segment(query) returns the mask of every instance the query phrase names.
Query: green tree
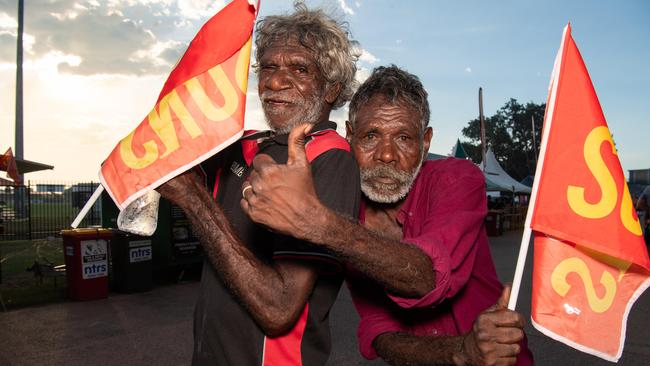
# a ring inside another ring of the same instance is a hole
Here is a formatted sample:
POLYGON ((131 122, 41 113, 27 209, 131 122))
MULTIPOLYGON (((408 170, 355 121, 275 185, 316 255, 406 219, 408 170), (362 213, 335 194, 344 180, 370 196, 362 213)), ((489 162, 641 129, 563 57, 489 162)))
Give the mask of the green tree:
MULTIPOLYGON (((531 128, 531 117, 534 117, 535 125, 535 145, 538 151, 541 141, 541 130, 545 109, 545 104, 538 104, 530 102, 523 105, 512 98, 493 115, 485 118, 487 143, 491 148, 503 169, 515 179, 520 180, 529 175, 534 175, 536 164, 536 159, 533 147, 531 128)), ((464 148, 474 162, 482 161, 480 146, 480 122, 478 118, 470 121, 462 131, 463 136, 470 140, 462 143, 464 148)))

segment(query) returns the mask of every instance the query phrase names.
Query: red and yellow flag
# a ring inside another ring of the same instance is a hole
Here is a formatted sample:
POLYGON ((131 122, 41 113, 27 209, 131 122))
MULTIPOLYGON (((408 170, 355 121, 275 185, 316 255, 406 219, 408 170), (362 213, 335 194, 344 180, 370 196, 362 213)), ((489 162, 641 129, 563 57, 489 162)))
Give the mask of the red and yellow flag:
POLYGON ((617 361, 622 354, 627 316, 633 303, 650 284, 650 263, 639 223, 610 132, 586 68, 571 34, 571 28, 567 25, 555 64, 545 119, 539 173, 533 193, 534 206, 531 227, 535 232, 535 252, 533 276, 532 317, 534 326, 543 333, 580 350, 611 361, 617 361))
POLYGON ((21 177, 18 172, 16 162, 11 147, 3 154, 5 155, 0 155, 0 171, 6 171, 8 177, 12 179, 15 184, 22 184, 21 177))
POLYGON ((120 141, 103 164, 100 173, 100 181, 121 210, 135 199, 208 158, 237 140, 243 132, 244 116, 252 34, 257 8, 246 0, 233 0, 201 28, 168 78, 153 109, 134 131, 120 141))

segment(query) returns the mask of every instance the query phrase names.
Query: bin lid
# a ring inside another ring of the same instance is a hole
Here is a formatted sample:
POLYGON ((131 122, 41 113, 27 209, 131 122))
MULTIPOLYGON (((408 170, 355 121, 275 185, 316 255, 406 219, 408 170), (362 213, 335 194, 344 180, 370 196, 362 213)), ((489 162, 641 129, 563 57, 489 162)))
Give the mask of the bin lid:
POLYGON ((94 236, 98 235, 103 236, 108 236, 112 235, 113 231, 112 229, 103 228, 99 227, 91 227, 87 228, 65 229, 61 231, 61 236, 71 236, 75 237, 82 236, 94 236))

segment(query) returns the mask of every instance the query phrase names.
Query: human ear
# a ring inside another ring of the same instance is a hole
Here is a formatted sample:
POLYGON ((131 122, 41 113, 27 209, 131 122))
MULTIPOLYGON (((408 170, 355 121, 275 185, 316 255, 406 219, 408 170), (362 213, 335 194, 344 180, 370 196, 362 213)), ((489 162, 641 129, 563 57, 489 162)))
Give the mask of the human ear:
POLYGON ((354 132, 351 123, 348 121, 345 122, 346 126, 346 140, 347 140, 349 144, 351 140, 354 132))
POLYGON ((334 104, 340 94, 342 88, 340 83, 336 83, 334 84, 330 84, 330 85, 326 87, 325 94, 325 101, 329 104, 334 104))
POLYGON ((423 139, 423 150, 424 152, 428 152, 430 145, 430 144, 432 137, 432 129, 431 127, 427 127, 424 132, 423 139))

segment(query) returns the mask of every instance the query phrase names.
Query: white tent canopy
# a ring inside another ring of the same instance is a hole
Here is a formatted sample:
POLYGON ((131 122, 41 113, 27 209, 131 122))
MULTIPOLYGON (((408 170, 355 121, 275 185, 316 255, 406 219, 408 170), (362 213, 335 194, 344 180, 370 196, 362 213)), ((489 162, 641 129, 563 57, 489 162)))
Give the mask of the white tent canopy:
POLYGON ((486 162, 479 165, 479 168, 483 171, 486 181, 488 191, 500 191, 520 193, 531 193, 531 188, 520 183, 508 175, 499 164, 491 148, 488 148, 486 155, 486 162))

